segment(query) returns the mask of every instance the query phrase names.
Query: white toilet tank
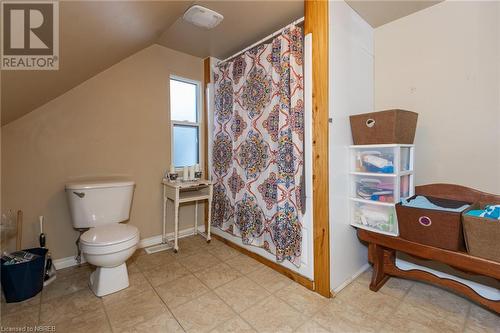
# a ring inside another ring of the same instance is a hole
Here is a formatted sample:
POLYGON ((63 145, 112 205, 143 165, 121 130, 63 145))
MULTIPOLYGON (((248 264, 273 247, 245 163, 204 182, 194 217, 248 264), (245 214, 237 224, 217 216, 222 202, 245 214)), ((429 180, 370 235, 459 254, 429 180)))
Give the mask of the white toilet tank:
POLYGON ((70 183, 66 184, 65 189, 68 200, 73 226, 75 228, 89 228, 112 223, 118 223, 129 219, 132 198, 135 182, 128 180, 96 180, 70 183))

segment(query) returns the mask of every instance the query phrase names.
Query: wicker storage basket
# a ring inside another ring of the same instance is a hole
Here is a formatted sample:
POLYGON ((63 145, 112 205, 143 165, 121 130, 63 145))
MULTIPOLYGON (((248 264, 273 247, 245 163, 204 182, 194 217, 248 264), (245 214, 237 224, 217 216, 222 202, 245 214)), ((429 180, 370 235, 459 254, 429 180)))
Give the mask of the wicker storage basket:
POLYGON ((488 218, 465 215, 469 210, 484 209, 486 203, 476 203, 470 207, 470 208, 463 212, 462 218, 467 252, 472 255, 495 261, 500 262, 500 221, 488 218))
POLYGON ((351 129, 352 133, 353 141, 355 145, 377 144, 413 144, 416 128, 418 113, 396 109, 391 110, 362 114, 350 116, 351 129))
MULTIPOLYGON (((423 244, 454 251, 465 250, 461 219, 461 212, 454 212, 419 208, 404 206, 398 203, 396 207, 400 236, 405 239, 423 244)), ((445 207, 458 207, 469 203, 460 201, 437 198, 426 196, 430 200, 439 204, 445 207)))

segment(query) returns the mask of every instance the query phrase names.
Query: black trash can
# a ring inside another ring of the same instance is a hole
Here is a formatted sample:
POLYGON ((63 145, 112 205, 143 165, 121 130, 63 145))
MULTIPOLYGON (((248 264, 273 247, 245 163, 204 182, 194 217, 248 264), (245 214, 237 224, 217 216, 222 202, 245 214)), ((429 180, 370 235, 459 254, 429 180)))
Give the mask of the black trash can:
POLYGON ((7 303, 18 302, 25 300, 34 296, 40 292, 43 287, 45 268, 45 258, 48 250, 44 248, 32 248, 23 250, 40 256, 28 262, 9 265, 4 265, 5 261, 1 258, 1 281, 2 287, 5 297, 7 303))

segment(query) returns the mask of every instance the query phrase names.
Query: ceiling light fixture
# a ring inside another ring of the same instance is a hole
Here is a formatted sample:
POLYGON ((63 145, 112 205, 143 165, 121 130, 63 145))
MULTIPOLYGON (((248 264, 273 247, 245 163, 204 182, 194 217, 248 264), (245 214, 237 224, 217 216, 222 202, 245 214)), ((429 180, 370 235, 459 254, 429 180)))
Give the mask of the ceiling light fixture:
POLYGON ((183 16, 184 20, 196 26, 207 29, 211 29, 215 27, 222 21, 224 17, 220 14, 214 11, 199 5, 195 5, 187 9, 183 16))

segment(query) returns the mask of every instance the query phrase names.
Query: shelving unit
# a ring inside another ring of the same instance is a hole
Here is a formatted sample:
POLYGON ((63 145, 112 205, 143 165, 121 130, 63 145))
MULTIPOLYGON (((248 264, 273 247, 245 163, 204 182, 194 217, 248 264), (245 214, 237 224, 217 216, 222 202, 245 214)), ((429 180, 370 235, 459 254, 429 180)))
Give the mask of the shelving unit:
POLYGON ((398 225, 395 206, 400 200, 414 195, 414 145, 394 144, 384 144, 382 145, 356 145, 350 146, 350 182, 351 186, 350 197, 350 220, 352 226, 392 236, 399 236, 398 225))

